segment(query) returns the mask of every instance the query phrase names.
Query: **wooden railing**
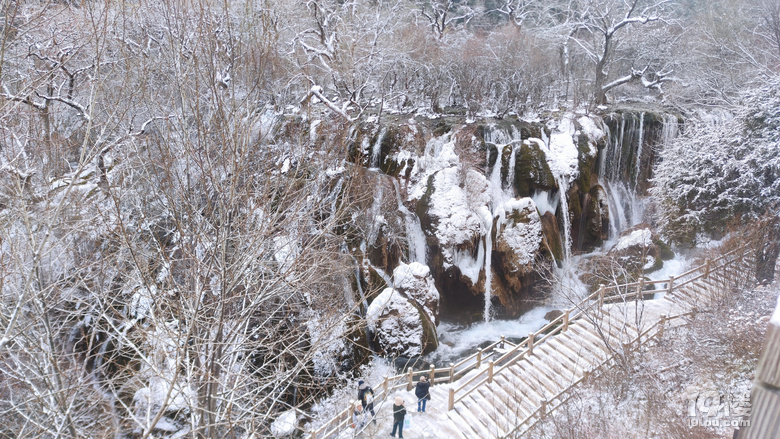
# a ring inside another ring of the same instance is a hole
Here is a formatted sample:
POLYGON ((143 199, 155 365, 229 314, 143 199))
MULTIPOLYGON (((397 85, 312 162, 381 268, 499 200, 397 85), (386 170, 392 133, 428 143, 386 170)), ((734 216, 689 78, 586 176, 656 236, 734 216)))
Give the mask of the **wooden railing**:
MULTIPOLYGON (((436 382, 453 382, 474 368, 480 368, 489 352, 496 348, 502 348, 514 345, 501 336, 501 339, 478 351, 456 363, 451 363, 445 368, 437 368, 432 363, 429 369, 423 369, 415 370, 409 367, 405 373, 392 376, 385 376, 380 385, 374 389, 374 405, 378 406, 387 399, 388 395, 398 389, 404 388, 408 391, 412 390, 416 378, 426 374, 432 386, 436 382)), ((337 434, 350 425, 352 411, 356 401, 351 400, 347 407, 317 429, 311 432, 309 438, 314 439, 320 439, 329 438, 337 434)))
MULTIPOLYGON (((586 371, 584 375, 571 383, 548 400, 553 402, 550 406, 543 400, 539 408, 530 414, 512 430, 503 436, 502 439, 510 439, 523 430, 527 431, 543 418, 545 414, 551 412, 564 403, 572 396, 571 390, 584 380, 590 377, 598 376, 610 362, 614 361, 618 352, 613 351, 590 372, 586 371)), ((690 277, 677 284, 673 283, 674 276, 670 280, 669 287, 661 290, 651 290, 644 293, 666 292, 671 293, 673 290, 694 282, 700 279, 707 279, 713 273, 722 270, 736 262, 742 262, 753 250, 742 247, 731 251, 712 261, 709 260, 704 264, 678 276, 680 278, 690 277), (731 255, 735 257, 725 261, 721 261, 731 255), (701 274, 691 276, 700 270, 701 274)), ((685 313, 669 316, 663 314, 659 320, 624 344, 624 349, 637 349, 653 339, 660 340, 668 323, 673 320, 693 315, 696 311, 690 311, 685 313)), ((747 271, 738 274, 746 277, 751 274, 747 271)))
MULTIPOLYGON (((410 368, 404 373, 392 376, 385 376, 379 387, 374 389, 374 405, 378 407, 396 390, 405 387, 409 392, 413 388, 415 379, 423 375, 427 375, 431 384, 442 381, 452 383, 473 370, 479 370, 479 372, 457 387, 449 389, 448 410, 452 410, 454 405, 479 387, 492 382, 495 376, 533 352, 534 347, 544 343, 557 333, 567 331, 570 322, 583 316, 594 308, 601 309, 604 304, 617 301, 640 300, 646 295, 664 292, 670 294, 675 290, 702 278, 706 279, 712 274, 743 258, 746 252, 746 246, 733 250, 677 276, 662 280, 650 281, 641 280, 637 282, 608 287, 601 284, 599 289, 568 309, 537 331, 530 333, 524 341, 518 344, 511 343, 502 336, 499 340, 456 363, 450 363, 446 368, 437 368, 432 363, 429 369, 414 370, 410 368), (647 289, 650 285, 667 285, 661 288, 647 289)), ((352 400, 347 407, 315 430, 308 433, 310 439, 325 439, 337 435, 349 426, 355 401, 352 400)), ((632 343, 663 323, 662 321, 644 331, 631 341, 632 343)), ((583 379, 581 378, 566 388, 561 394, 566 392, 583 379)), ((613 359, 614 355, 609 357, 599 367, 613 359)), ((517 427, 514 432, 526 424, 527 420, 517 427)), ((673 316, 668 319, 673 319, 681 316, 673 316)), ((545 404, 539 410, 543 411, 545 404)))
POLYGON ((708 259, 705 263, 681 274, 663 280, 649 281, 641 280, 637 282, 608 287, 603 285, 597 290, 535 332, 530 333, 526 339, 494 361, 490 361, 487 368, 476 374, 462 384, 449 390, 448 405, 448 410, 452 410, 455 404, 463 399, 481 386, 492 383, 494 375, 499 374, 533 352, 534 347, 545 342, 558 333, 568 330, 569 322, 577 319, 594 309, 600 310, 606 302, 641 300, 643 296, 662 292, 670 294, 675 290, 701 279, 707 279, 711 274, 719 271, 736 261, 741 261, 748 249, 744 246, 726 253, 713 260, 708 259), (664 288, 646 289, 649 285, 660 285, 667 284, 664 288), (496 364, 501 366, 496 370, 496 364))

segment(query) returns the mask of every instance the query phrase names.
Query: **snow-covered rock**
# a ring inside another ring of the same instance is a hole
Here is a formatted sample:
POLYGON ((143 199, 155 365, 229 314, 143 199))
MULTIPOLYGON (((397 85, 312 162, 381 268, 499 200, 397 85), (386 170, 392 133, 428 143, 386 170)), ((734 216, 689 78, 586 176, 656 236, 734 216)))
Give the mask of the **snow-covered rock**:
POLYGON ((370 304, 367 313, 367 322, 374 335, 374 340, 385 355, 397 357, 413 357, 435 350, 437 343, 435 326, 424 311, 411 300, 398 290, 387 288, 370 304))
POLYGON ((397 290, 408 297, 424 310, 429 320, 437 325, 439 321, 439 304, 440 296, 430 272, 429 267, 418 262, 414 262, 408 265, 403 263, 396 267, 393 273, 393 284, 397 290))
POLYGON ((615 260, 626 270, 631 273, 647 273, 661 268, 662 264, 660 251, 655 242, 659 241, 647 224, 640 224, 623 232, 615 245, 609 251, 607 256, 615 260))
POLYGON ((496 239, 495 251, 499 257, 495 259, 506 283, 509 288, 504 291, 496 290, 499 294, 503 293, 506 297, 499 296, 504 306, 511 307, 519 296, 524 296, 533 280, 529 276, 534 272, 534 266, 543 243, 542 222, 532 198, 521 198, 507 201, 503 206, 504 214, 501 218, 503 222, 499 223, 496 239))

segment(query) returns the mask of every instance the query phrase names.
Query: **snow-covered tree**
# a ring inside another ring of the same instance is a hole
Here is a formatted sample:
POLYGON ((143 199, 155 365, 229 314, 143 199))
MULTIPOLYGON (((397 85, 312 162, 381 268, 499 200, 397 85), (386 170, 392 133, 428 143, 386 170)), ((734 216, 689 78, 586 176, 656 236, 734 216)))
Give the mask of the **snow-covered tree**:
POLYGON ((733 109, 733 116, 714 120, 693 119, 689 123, 684 134, 661 152, 661 160, 655 171, 655 187, 651 190, 660 207, 660 220, 665 234, 678 241, 693 241, 699 233, 722 232, 729 222, 739 218, 753 218, 770 210, 777 214, 780 202, 780 114, 777 110, 780 106, 780 81, 775 77, 762 87, 743 94, 741 103, 733 109))

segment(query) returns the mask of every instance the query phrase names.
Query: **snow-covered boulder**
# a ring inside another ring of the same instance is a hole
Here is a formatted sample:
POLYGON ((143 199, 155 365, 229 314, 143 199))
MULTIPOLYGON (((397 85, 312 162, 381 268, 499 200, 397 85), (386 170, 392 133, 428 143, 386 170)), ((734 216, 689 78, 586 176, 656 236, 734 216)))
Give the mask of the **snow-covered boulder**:
POLYGON ((621 267, 631 273, 647 273, 659 269, 663 264, 657 244, 658 239, 647 224, 640 224, 623 232, 619 238, 617 243, 609 250, 607 256, 619 263, 621 267))
POLYGON ((483 241, 492 220, 488 205, 490 198, 488 191, 489 185, 485 176, 473 169, 463 170, 459 167, 450 167, 437 171, 428 178, 426 190, 417 204, 417 211, 428 245, 431 256, 429 264, 437 282, 448 282, 447 293, 461 298, 482 296, 484 249, 483 241))
POLYGON ((535 204, 531 198, 522 198, 508 201, 504 204, 504 220, 499 229, 496 239, 496 251, 498 255, 497 261, 505 280, 512 290, 518 293, 528 286, 526 277, 533 272, 535 262, 542 246, 542 223, 535 204))
POLYGON ((440 296, 430 272, 429 267, 418 262, 413 262, 409 265, 402 263, 393 271, 393 283, 396 289, 404 295, 412 300, 426 313, 429 320, 434 322, 434 326, 438 324, 439 320, 439 306, 440 296))
POLYGON ((401 357, 412 357, 421 355, 435 350, 438 345, 435 325, 426 312, 411 299, 407 297, 398 290, 387 288, 375 298, 369 306, 367 314, 367 323, 381 352, 388 356, 401 357))
POLYGON ((486 233, 491 214, 487 206, 490 201, 488 190, 488 182, 485 176, 472 169, 464 171, 458 167, 450 167, 437 172, 429 178, 426 192, 418 204, 418 211, 422 225, 428 236, 434 236, 443 253, 446 264, 453 264, 456 258, 455 254, 457 250, 470 245, 486 233))

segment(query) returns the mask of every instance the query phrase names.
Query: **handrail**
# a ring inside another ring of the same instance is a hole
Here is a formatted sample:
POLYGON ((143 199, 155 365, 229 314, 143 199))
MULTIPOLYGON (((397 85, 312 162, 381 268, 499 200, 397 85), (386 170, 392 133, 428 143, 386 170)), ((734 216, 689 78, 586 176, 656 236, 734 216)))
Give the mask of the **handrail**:
MULTIPOLYGON (((570 314, 574 311, 580 311, 577 318, 594 305, 593 299, 598 299, 599 308, 603 303, 608 297, 615 298, 626 298, 631 297, 636 298, 636 292, 626 293, 620 292, 621 287, 625 289, 631 286, 640 286, 642 282, 637 282, 608 287, 603 285, 595 292, 582 299, 578 304, 567 310, 564 314, 570 314), (618 291, 614 296, 606 296, 606 292, 611 290, 618 291)), ((498 371, 484 370, 459 387, 451 389, 449 409, 468 395, 477 388, 493 380, 492 376, 514 363, 514 361, 507 365, 500 367, 498 371), (464 392, 465 388, 476 381, 477 377, 482 378, 476 385, 464 392), (461 395, 453 395, 462 391, 461 395)), ((681 278, 702 270, 708 275, 727 266, 737 259, 733 259, 713 268, 712 261, 708 260, 703 264, 688 271, 679 276, 681 278)), ((496 364, 506 360, 508 354, 517 352, 515 361, 522 359, 530 351, 526 344, 526 348, 520 352, 519 348, 525 345, 522 343, 498 360, 496 364)), ((675 285, 674 280, 678 278, 672 276, 667 280, 651 281, 655 283, 668 283, 670 287, 657 292, 669 292, 688 284, 688 281, 675 285)), ((715 262, 725 258, 744 248, 744 246, 732 250, 718 257, 715 262)), ((556 318, 532 335, 540 334, 551 327, 556 318)), ((549 337, 545 336, 538 340, 537 344, 545 342, 549 337)), ((640 294, 649 294, 645 291, 640 294)), ((569 315, 570 321, 574 319, 569 315)))
MULTIPOLYGON (((733 249, 677 276, 662 280, 642 280, 625 284, 605 286, 601 285, 599 289, 588 295, 570 308, 535 332, 530 334, 528 338, 502 354, 499 358, 488 363, 488 368, 483 366, 487 359, 496 355, 493 351, 499 344, 507 343, 504 338, 489 345, 454 364, 450 363, 449 367, 436 369, 431 364, 431 369, 422 369, 416 370, 409 368, 407 372, 385 378, 379 391, 375 391, 375 401, 384 401, 392 391, 409 385, 415 376, 432 373, 448 371, 447 381, 451 382, 475 369, 483 369, 458 387, 450 389, 449 409, 476 389, 492 380, 493 375, 497 375, 523 358, 537 345, 544 343, 554 335, 564 331, 569 323, 579 318, 596 305, 601 308, 605 301, 621 300, 639 300, 645 295, 664 292, 668 293, 708 276, 737 261, 736 257, 721 263, 719 262, 741 250, 742 259, 745 255, 746 245, 733 249), (634 288, 657 284, 667 284, 669 287, 650 290, 625 291, 634 288), (688 279, 684 278, 701 271, 703 273, 688 279), (500 365, 497 369, 493 369, 492 365, 500 365), (537 335, 542 335, 538 340, 534 340, 537 335), (476 386, 466 389, 476 382, 476 386), (390 382, 396 382, 391 387, 390 382)), ((351 408, 346 408, 311 433, 311 439, 325 439, 344 428, 350 421, 351 408)), ((638 334, 630 343, 642 337, 659 324, 657 321, 651 328, 638 334)), ((614 357, 614 353, 606 361, 610 361, 614 357)), ((526 420, 536 415, 535 411, 526 420)), ((574 386, 572 383, 565 391, 574 386)), ((666 319, 678 318, 678 315, 666 319)), ((521 428, 525 421, 516 428, 521 428)))

